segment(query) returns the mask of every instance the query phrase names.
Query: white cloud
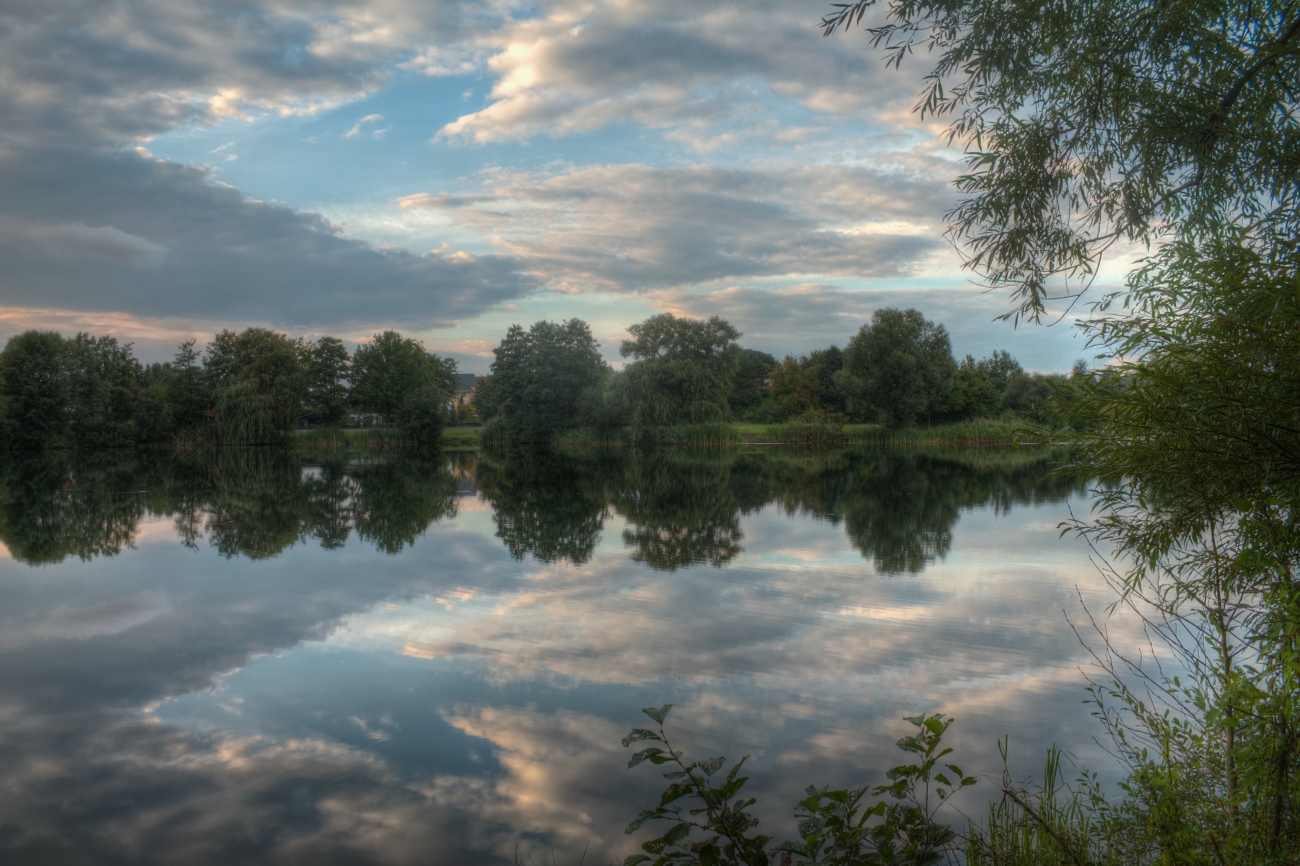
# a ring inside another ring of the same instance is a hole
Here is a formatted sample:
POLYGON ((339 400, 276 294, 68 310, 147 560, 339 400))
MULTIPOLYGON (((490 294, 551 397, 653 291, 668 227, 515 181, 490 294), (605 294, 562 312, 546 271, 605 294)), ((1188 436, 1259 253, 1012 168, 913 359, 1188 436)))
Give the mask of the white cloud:
POLYGON ((675 0, 635 3, 558 2, 544 5, 536 16, 504 21, 455 49, 440 49, 426 66, 432 75, 465 70, 476 62, 496 78, 488 105, 443 127, 440 136, 480 143, 589 130, 620 121, 667 128, 700 123, 712 126, 752 111, 772 92, 826 114, 856 113, 915 91, 912 75, 886 71, 860 33, 825 40, 816 26, 818 9, 798 2, 719 3, 701 4, 675 0))
MULTIPOLYGON (((369 123, 376 123, 384 119, 383 114, 369 114, 359 120, 347 131, 343 134, 342 138, 353 138, 361 132, 363 126, 369 123)), ((373 132, 377 136, 382 136, 383 130, 377 130, 373 132)))

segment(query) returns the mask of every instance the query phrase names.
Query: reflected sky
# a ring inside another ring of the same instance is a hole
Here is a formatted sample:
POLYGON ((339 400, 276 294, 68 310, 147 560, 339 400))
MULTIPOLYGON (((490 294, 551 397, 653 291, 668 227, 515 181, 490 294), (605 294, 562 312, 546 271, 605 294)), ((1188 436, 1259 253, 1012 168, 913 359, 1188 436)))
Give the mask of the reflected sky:
MULTIPOLYGON (((749 769, 768 831, 790 831, 789 809, 806 784, 874 784, 895 761, 904 715, 939 710, 959 718, 950 735, 965 770, 988 775, 999 769, 995 740, 1009 734, 1017 766, 1028 775, 1053 740, 1105 775, 1079 669, 1087 660, 1064 618, 1104 609, 1111 597, 1078 541, 1058 538, 1060 521, 1089 509, 1084 483, 1052 474, 1050 458, 1024 452, 483 455, 320 461, 266 450, 170 459, 140 456, 88 463, 57 455, 0 465, 0 846, 5 863, 508 863, 520 858, 607 862, 636 848, 620 830, 659 789, 653 770, 628 771, 620 739, 645 706, 673 702, 678 743, 699 754, 752 755, 749 769)), ((1137 638, 1134 624, 1116 618, 1110 628, 1120 643, 1137 638)))

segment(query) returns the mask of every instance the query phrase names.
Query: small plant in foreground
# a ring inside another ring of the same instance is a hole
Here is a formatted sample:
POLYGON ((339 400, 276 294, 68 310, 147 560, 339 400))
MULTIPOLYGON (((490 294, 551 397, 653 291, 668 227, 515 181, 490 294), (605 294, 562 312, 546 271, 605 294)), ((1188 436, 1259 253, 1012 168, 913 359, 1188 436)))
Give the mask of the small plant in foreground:
POLYGON ((955 790, 976 783, 953 764, 939 764, 952 750, 941 746, 941 738, 953 721, 938 714, 908 718, 918 731, 898 741, 898 747, 917 756, 916 763, 898 766, 887 772, 890 784, 846 790, 810 787, 796 809, 800 839, 769 847, 772 838, 754 831, 760 821, 749 811, 756 799, 739 795, 748 778, 739 775, 747 756, 720 777, 726 757, 690 762, 670 745, 664 725, 672 704, 642 711, 658 725, 657 729, 636 728, 623 741, 624 747, 644 740, 663 744, 640 749, 629 761, 629 768, 645 762, 673 767, 663 776, 670 781, 656 808, 643 811, 624 831, 631 834, 648 821, 661 820, 671 824, 666 833, 642 845, 644 853, 627 857, 623 866, 697 864, 701 866, 766 866, 779 856, 780 866, 923 866, 940 861, 957 837, 951 829, 934 818, 955 790))

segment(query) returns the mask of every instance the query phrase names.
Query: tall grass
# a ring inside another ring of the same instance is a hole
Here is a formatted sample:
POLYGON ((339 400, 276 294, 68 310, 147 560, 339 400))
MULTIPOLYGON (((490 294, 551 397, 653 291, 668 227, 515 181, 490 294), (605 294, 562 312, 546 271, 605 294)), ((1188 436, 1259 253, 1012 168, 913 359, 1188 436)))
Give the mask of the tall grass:
POLYGON ((575 448, 616 446, 679 449, 713 449, 733 447, 741 443, 741 437, 734 425, 722 422, 637 428, 630 427, 609 429, 583 428, 559 434, 552 443, 558 448, 575 448))
POLYGON ((350 449, 369 450, 385 450, 397 448, 406 444, 399 430, 388 428, 367 428, 348 430, 331 427, 296 431, 291 441, 293 446, 298 449, 316 452, 331 451, 345 451, 350 449))

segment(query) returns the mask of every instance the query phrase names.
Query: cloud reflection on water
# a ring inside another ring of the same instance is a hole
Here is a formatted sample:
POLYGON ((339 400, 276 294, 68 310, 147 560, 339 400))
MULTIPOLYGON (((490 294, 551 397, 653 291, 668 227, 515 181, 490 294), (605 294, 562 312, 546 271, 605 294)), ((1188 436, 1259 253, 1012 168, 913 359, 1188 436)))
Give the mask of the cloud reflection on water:
POLYGON ((628 773, 618 739, 645 704, 676 701, 683 741, 704 753, 753 754, 753 784, 778 822, 803 784, 871 782, 890 760, 902 713, 934 708, 960 717, 953 738, 972 766, 989 772, 992 739, 1010 730, 1030 760, 1050 741, 1085 742, 1079 650, 1060 615, 1106 593, 1079 548, 1056 540, 1055 523, 1083 501, 1078 482, 1049 477, 1030 459, 855 454, 700 457, 608 456, 547 463, 535 457, 384 466, 327 465, 304 472, 298 461, 263 456, 234 465, 41 466, 3 475, 0 539, 17 553, 0 571, 0 845, 21 862, 511 862, 516 848, 575 859, 588 842, 593 861, 631 850, 619 830, 655 788, 653 773, 628 773), (147 492, 125 504, 112 495, 126 479, 147 492))

